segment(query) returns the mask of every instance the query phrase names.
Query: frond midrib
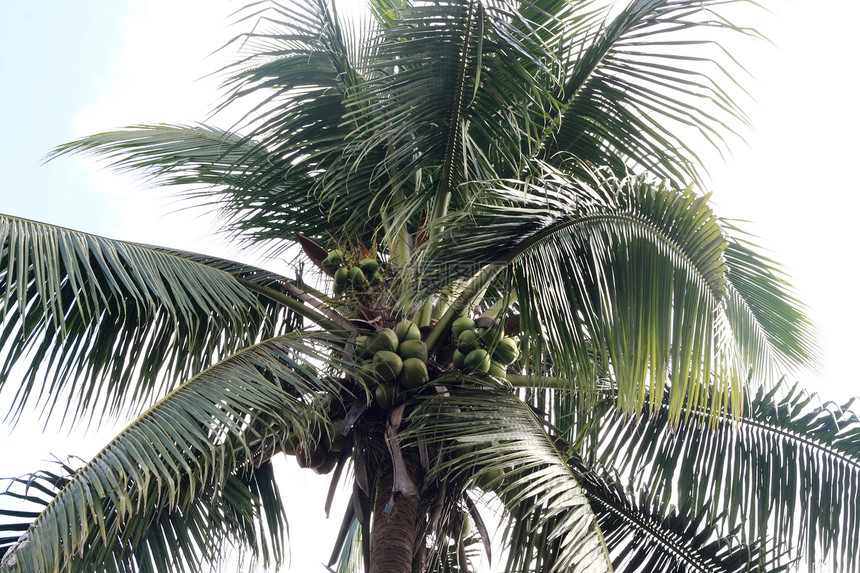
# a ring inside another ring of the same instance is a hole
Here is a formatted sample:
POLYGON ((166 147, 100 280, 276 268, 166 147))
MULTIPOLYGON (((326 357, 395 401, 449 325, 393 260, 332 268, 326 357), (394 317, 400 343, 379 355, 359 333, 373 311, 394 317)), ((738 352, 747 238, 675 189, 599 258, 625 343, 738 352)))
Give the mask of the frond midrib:
POLYGON ((568 228, 585 226, 591 223, 604 221, 628 223, 640 226, 651 233, 685 262, 688 268, 692 269, 703 284, 707 285, 714 304, 722 299, 722 295, 713 287, 697 266, 679 244, 657 227, 645 219, 636 217, 632 215, 619 213, 605 213, 601 214, 589 214, 572 220, 555 223, 529 237, 504 257, 500 260, 507 265, 524 252, 542 240, 568 228))
POLYGON ((471 0, 468 5, 468 13, 459 64, 458 77, 455 85, 456 93, 453 99, 448 128, 448 134, 442 168, 440 187, 434 215, 435 222, 438 226, 438 220, 445 215, 451 192, 451 181, 453 177, 453 165, 457 147, 456 141, 464 104, 466 74, 469 61, 469 45, 471 41, 473 32, 473 20, 476 11, 475 0, 471 0))
POLYGON ((634 525, 672 553, 680 557, 693 568, 703 573, 714 573, 718 571, 695 560, 693 555, 677 542, 673 542, 664 532, 646 520, 639 518, 635 513, 623 511, 602 496, 597 491, 590 488, 587 480, 582 480, 581 484, 589 498, 600 503, 609 511, 613 512, 627 522, 634 525))

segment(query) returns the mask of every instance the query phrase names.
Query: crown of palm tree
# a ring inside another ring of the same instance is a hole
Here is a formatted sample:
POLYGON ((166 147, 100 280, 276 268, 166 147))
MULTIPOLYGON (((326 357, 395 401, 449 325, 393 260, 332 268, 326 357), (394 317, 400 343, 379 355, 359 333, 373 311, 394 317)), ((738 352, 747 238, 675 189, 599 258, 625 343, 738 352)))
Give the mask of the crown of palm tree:
POLYGON ((286 521, 271 458, 283 451, 353 491, 328 565, 342 571, 467 571, 477 552, 492 553, 484 507, 498 507, 504 527, 505 571, 782 571, 801 559, 832 561, 835 571, 860 570, 853 548, 860 544, 858 420, 847 408, 812 405, 812 397, 777 382, 784 372, 815 359, 816 347, 810 324, 779 266, 759 254, 744 232, 714 214, 701 188, 697 145, 725 146, 723 135, 745 121, 723 84, 732 82, 732 60, 712 47, 723 34, 743 30, 717 14, 724 0, 634 0, 621 9, 569 0, 372 0, 368 13, 341 14, 331 1, 254 3, 240 13, 249 31, 232 42, 240 57, 228 70, 223 105, 249 110, 230 131, 207 125, 138 125, 58 146, 53 155, 91 153, 181 192, 223 215, 223 232, 250 250, 281 258, 296 244, 315 271, 290 277, 210 256, 107 239, 5 215, 0 216, 0 387, 17 386, 7 411, 14 416, 31 403, 66 421, 145 410, 92 460, 76 468, 64 463, 11 481, 5 497, 29 503, 26 509, 0 510, 0 571, 196 571, 227 562, 232 547, 269 566, 283 563, 286 521))

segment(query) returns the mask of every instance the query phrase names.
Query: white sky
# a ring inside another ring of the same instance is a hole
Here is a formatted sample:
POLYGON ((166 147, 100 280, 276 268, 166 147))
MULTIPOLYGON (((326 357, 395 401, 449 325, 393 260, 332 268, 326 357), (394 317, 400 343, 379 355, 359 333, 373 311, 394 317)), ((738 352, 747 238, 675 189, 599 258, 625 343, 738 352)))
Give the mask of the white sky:
MULTIPOLYGON (((83 2, 0 1, 0 77, 5 78, 0 97, 5 136, 0 145, 0 212, 114 237, 234 256, 206 237, 212 221, 165 214, 175 209, 162 193, 144 188, 127 177, 111 175, 80 158, 62 159, 43 166, 39 162, 51 147, 79 136, 136 123, 159 122, 186 123, 204 119, 215 98, 215 79, 196 80, 219 66, 221 55, 206 59, 232 32, 226 28, 230 13, 242 3, 217 0, 90 0, 83 2)), ((860 122, 856 96, 860 75, 856 30, 860 9, 857 3, 834 0, 766 2, 775 15, 760 14, 754 24, 777 45, 745 44, 736 54, 755 79, 742 80, 758 101, 744 106, 754 125, 724 162, 718 157, 707 158, 717 215, 754 221, 750 228, 788 269, 820 329, 824 352, 821 372, 803 374, 800 381, 826 398, 841 402, 860 393, 854 354, 860 346, 860 307, 856 303, 855 250, 857 246, 858 180, 851 167, 858 161, 860 122)), ((112 433, 57 438, 53 427, 40 437, 29 419, 13 434, 0 426, 0 477, 32 470, 51 453, 93 455, 112 433)), ((301 516, 293 521, 294 559, 306 554, 308 561, 295 561, 293 571, 323 570, 316 564, 327 557, 335 534, 325 532, 315 544, 316 527, 297 527, 306 514, 321 515, 325 488, 304 471, 285 493, 287 498, 312 498, 312 505, 299 508, 301 516)), ((336 514, 330 527, 336 530, 340 516, 336 514)))

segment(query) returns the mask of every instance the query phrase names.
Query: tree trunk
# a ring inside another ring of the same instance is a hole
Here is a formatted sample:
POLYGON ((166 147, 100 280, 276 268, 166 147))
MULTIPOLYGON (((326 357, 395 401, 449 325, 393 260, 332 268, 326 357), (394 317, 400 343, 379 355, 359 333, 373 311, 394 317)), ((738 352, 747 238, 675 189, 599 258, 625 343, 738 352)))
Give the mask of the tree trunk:
MULTIPOLYGON (((372 528, 372 541, 370 573, 411 573, 419 496, 415 495, 408 496, 397 493, 392 496, 393 476, 393 469, 390 462, 379 469, 372 528)), ((407 467, 414 480, 414 468, 407 460, 407 467)))

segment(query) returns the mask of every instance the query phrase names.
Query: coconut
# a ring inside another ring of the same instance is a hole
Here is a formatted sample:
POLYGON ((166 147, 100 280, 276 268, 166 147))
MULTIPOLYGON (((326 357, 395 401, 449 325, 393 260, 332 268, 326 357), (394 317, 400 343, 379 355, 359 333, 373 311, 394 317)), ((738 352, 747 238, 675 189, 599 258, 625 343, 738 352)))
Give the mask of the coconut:
POLYGON ((464 540, 469 537, 473 531, 473 525, 472 518, 468 515, 464 515, 462 524, 461 535, 464 540))
POLYGON ((291 455, 295 455, 297 447, 299 443, 299 436, 297 432, 291 431, 287 437, 287 439, 282 442, 282 450, 284 454, 291 455))
POLYGON ((480 348, 471 351, 465 356, 463 370, 468 371, 475 371, 488 372, 491 364, 491 359, 489 353, 485 350, 480 348))
POLYGON ((334 278, 334 292, 338 294, 342 293, 346 286, 347 282, 349 278, 349 272, 345 267, 340 267, 335 271, 334 278))
POLYGON ((377 376, 373 368, 372 362, 369 361, 363 364, 362 364, 358 371, 357 376, 363 381, 367 384, 371 384, 377 382, 377 376))
POLYGON ((493 360, 503 365, 509 365, 515 361, 519 354, 519 350, 515 341, 510 338, 502 338, 493 350, 493 360))
POLYGON ((404 360, 402 370, 398 380, 401 386, 407 389, 412 389, 425 385, 429 380, 429 375, 427 369, 426 363, 418 358, 409 358, 404 360))
POLYGON ((397 335, 400 342, 403 342, 407 340, 421 340, 421 333, 419 328, 413 321, 405 320, 397 324, 394 330, 397 335))
POLYGON ((327 257, 332 265, 338 266, 342 264, 344 260, 344 252, 339 249, 335 249, 328 253, 327 257))
POLYGON ((426 344, 420 340, 406 340, 399 345, 397 352, 401 357, 404 360, 411 358, 417 358, 426 363, 428 359, 428 350, 426 344))
POLYGON ((403 366, 403 360, 395 353, 390 351, 382 350, 374 354, 372 363, 373 369, 379 380, 388 382, 393 380, 401 373, 403 366))
POLYGON ((384 383, 377 386, 374 392, 376 402, 381 408, 386 410, 392 407, 397 399, 399 391, 397 385, 393 384, 384 384, 384 383))
POLYGON ((340 457, 340 453, 333 451, 329 451, 326 455, 323 462, 318 466, 314 468, 314 472, 321 475, 330 473, 337 465, 340 457))
POLYGON ((496 468, 480 470, 475 476, 475 484, 484 491, 488 491, 492 488, 498 486, 504 475, 501 469, 496 468))
POLYGON ((378 271, 373 271, 368 278, 369 283, 372 285, 376 285, 384 283, 384 278, 382 274, 378 271))
POLYGON ((329 448, 330 451, 335 452, 340 452, 347 448, 349 444, 349 438, 340 431, 343 420, 341 419, 335 419, 337 420, 332 420, 330 428, 330 438, 331 442, 329 448))
POLYGON ((458 369, 462 369, 464 364, 465 356, 463 353, 458 350, 454 350, 452 361, 454 366, 458 369))
POLYGON ((453 321, 451 328, 453 334, 456 339, 462 332, 468 330, 473 330, 476 328, 476 324, 474 320, 468 316, 460 317, 453 321))
POLYGON ((484 346, 488 348, 493 348, 504 338, 504 334, 502 330, 497 328, 491 328, 483 329, 479 328, 477 331, 479 337, 484 346))
POLYGON ((341 264, 333 262, 330 256, 327 256, 321 263, 323 267, 327 270, 331 271, 337 269, 341 264))
POLYGON ((359 288, 365 286, 367 281, 365 275, 359 267, 353 267, 349 269, 349 281, 355 288, 359 288))
POLYGON ((492 376, 500 378, 505 378, 507 373, 506 367, 498 362, 492 361, 489 368, 487 372, 492 376))
POLYGON ((449 450, 452 461, 454 459, 467 458, 473 462, 477 459, 477 455, 480 450, 479 446, 476 444, 465 444, 459 443, 449 450))
POLYGON ((480 341, 475 330, 465 330, 458 336, 457 345, 457 349, 461 351, 463 354, 467 354, 471 351, 480 348, 480 341))
POLYGON ((354 345, 356 357, 357 356, 364 359, 368 359, 372 357, 372 354, 368 351, 367 347, 368 341, 368 336, 362 335, 355 338, 354 345))
POLYGON ((378 330, 369 336, 366 347, 368 352, 372 354, 382 350, 392 351, 393 352, 397 350, 399 343, 399 339, 393 330, 389 328, 385 328, 378 330))
POLYGON ((296 447, 296 459, 299 466, 303 468, 317 468, 325 462, 327 453, 325 449, 318 444, 310 443, 299 443, 296 447))
POLYGON ((359 267, 365 275, 370 275, 378 270, 378 261, 374 258, 364 258, 359 263, 359 267))

